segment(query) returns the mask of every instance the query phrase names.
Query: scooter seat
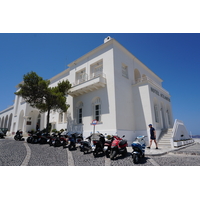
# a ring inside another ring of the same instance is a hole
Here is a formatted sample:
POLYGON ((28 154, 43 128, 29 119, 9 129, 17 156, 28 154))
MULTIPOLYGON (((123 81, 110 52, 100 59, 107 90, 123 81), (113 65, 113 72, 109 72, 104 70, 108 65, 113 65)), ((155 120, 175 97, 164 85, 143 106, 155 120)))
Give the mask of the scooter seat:
POLYGON ((120 145, 125 145, 127 142, 127 140, 121 140, 119 144, 120 145))

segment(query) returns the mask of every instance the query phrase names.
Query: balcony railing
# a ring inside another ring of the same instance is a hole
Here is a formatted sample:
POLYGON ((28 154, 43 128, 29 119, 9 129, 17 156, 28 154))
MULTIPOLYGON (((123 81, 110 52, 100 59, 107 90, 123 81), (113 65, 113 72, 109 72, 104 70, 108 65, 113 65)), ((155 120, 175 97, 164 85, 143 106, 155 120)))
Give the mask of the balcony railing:
POLYGON ((163 88, 161 88, 163 87, 148 77, 146 76, 143 77, 139 78, 135 81, 133 81, 132 85, 137 85, 135 84, 146 82, 147 81, 154 85, 162 91, 163 91, 168 94, 169 94, 169 92, 163 88))
POLYGON ((91 92, 100 88, 105 87, 106 83, 106 75, 103 73, 97 72, 99 73, 94 73, 89 76, 89 78, 88 79, 88 75, 81 76, 84 78, 76 80, 76 81, 77 82, 73 83, 73 87, 69 90, 69 95, 73 96, 73 97, 81 95, 85 93, 91 92))
POLYGON ((76 86, 83 83, 98 77, 101 77, 106 78, 106 75, 104 73, 100 72, 96 72, 94 73, 89 76, 87 75, 89 74, 84 73, 82 76, 82 78, 76 80, 76 81, 71 85, 76 86))

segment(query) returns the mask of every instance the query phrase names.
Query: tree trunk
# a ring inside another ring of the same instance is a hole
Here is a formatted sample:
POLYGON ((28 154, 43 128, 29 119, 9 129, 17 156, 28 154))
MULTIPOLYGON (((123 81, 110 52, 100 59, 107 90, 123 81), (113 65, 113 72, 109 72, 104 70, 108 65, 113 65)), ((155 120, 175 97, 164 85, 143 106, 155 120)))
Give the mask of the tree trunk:
POLYGON ((49 133, 50 132, 49 129, 49 123, 50 113, 50 109, 48 109, 47 114, 47 119, 46 132, 49 133))

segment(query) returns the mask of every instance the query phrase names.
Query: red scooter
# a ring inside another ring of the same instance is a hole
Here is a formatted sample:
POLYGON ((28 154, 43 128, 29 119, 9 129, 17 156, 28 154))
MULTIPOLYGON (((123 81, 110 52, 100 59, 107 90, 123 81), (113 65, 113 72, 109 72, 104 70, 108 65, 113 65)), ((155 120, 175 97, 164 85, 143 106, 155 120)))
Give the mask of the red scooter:
POLYGON ((126 148, 128 145, 127 140, 121 139, 125 137, 125 136, 124 134, 122 138, 121 138, 117 136, 112 136, 114 137, 114 141, 113 139, 111 146, 110 159, 113 160, 114 160, 114 159, 117 155, 118 154, 122 154, 123 157, 125 157, 127 153, 127 148, 126 148))

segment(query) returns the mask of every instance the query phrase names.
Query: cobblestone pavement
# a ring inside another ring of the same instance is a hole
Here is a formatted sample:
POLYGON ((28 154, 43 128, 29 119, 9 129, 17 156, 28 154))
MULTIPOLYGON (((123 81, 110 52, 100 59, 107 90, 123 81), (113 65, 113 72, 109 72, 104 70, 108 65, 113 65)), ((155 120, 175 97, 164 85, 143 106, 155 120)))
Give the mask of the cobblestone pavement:
POLYGON ((76 166, 200 166, 200 144, 198 143, 195 144, 186 148, 177 150, 161 156, 146 156, 140 160, 140 164, 134 164, 132 158, 131 154, 129 151, 124 159, 121 155, 117 156, 115 160, 111 160, 103 155, 100 155, 95 159, 92 153, 84 154, 79 149, 70 151, 61 147, 51 147, 47 144, 43 145, 37 144, 30 144, 25 141, 16 141, 12 139, 0 139, 0 166, 18 166, 22 165, 27 166, 71 166, 75 165, 76 166))
POLYGON ((73 150, 71 151, 73 156, 75 166, 105 166, 105 157, 100 154, 99 155, 98 157, 94 158, 93 154, 90 152, 85 154, 79 150, 79 147, 77 150, 73 150))
POLYGON ((17 141, 4 139, 0 139, 0 166, 20 166, 25 158, 26 154, 26 149, 23 143, 23 141, 17 141))
POLYGON ((67 151, 61 147, 58 147, 56 148, 47 144, 43 145, 37 144, 30 144, 30 143, 28 144, 31 150, 31 156, 30 160, 28 164, 30 166, 64 166, 68 165, 67 161, 68 161, 67 155, 67 151))
POLYGON ((152 157, 159 165, 164 166, 200 166, 200 144, 198 143, 197 143, 193 145, 179 150, 178 151, 174 151, 162 156, 154 156, 152 157))

